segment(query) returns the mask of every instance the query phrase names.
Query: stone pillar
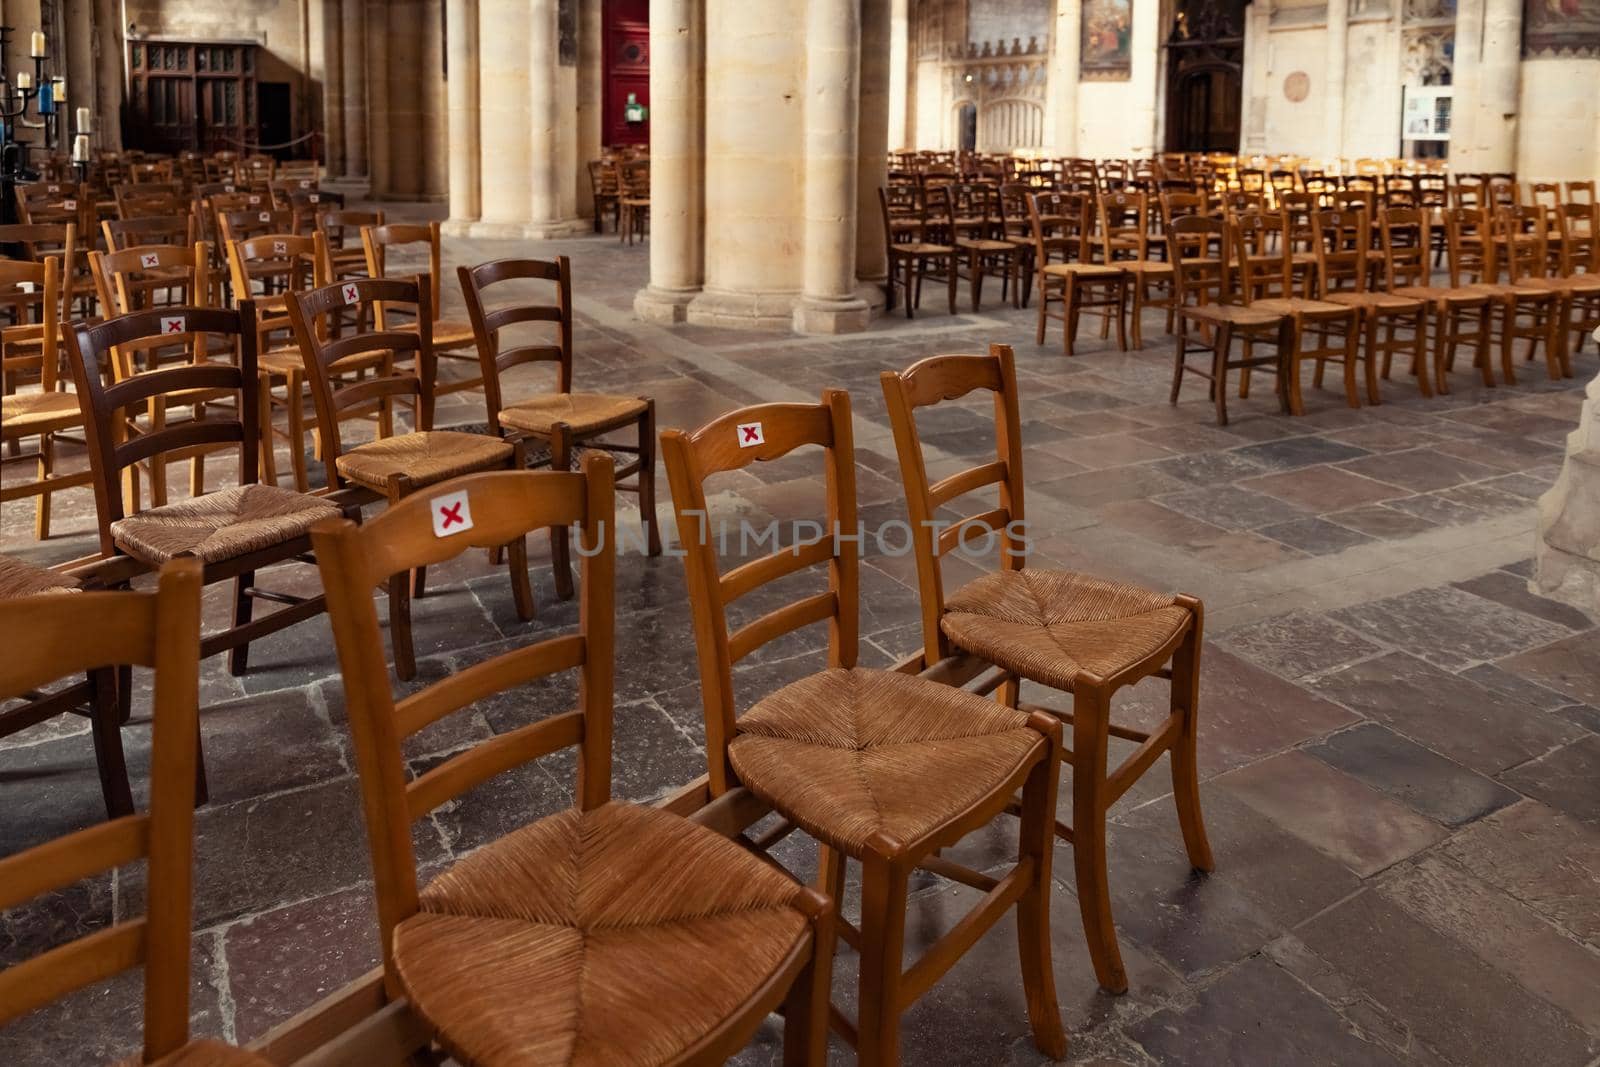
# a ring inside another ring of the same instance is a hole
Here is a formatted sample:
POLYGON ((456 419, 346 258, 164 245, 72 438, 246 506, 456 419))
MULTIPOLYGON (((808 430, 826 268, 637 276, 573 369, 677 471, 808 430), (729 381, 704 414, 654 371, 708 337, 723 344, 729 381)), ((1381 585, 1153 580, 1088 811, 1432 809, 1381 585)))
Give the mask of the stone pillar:
POLYGON ((451 234, 465 234, 472 223, 480 219, 482 208, 480 178, 481 132, 479 102, 479 78, 480 72, 478 0, 447 0, 447 72, 449 168, 448 180, 449 218, 446 227, 451 234))
POLYGON ((1515 170, 1519 97, 1522 7, 1519 0, 1461 0, 1457 10, 1454 91, 1450 153, 1451 170, 1459 172, 1506 171, 1515 170))
MULTIPOLYGON (((1534 592, 1566 601, 1590 613, 1600 607, 1600 376, 1588 385, 1578 427, 1568 437, 1562 470, 1554 486, 1538 500, 1539 536, 1536 546, 1536 575, 1530 585, 1534 592)), ((1600 328, 1593 335, 1600 344, 1600 328)))
POLYGON ((430 202, 448 200, 449 178, 449 138, 448 91, 443 75, 445 69, 444 12, 445 0, 425 0, 419 46, 421 57, 416 88, 420 96, 419 104, 424 135, 423 161, 418 170, 421 195, 430 202))
POLYGON ((913 146, 910 134, 908 101, 910 92, 910 67, 909 58, 911 29, 909 13, 910 0, 890 0, 889 45, 889 94, 888 143, 891 150, 910 150, 913 146))
POLYGON ((887 279, 887 258, 877 191, 887 184, 887 155, 890 137, 891 56, 891 0, 861 0, 860 71, 856 221, 856 277, 871 284, 862 287, 861 297, 875 304, 885 299, 878 285, 887 279))
POLYGON ((1081 0, 1055 0, 1050 61, 1047 81, 1046 122, 1046 142, 1058 156, 1074 156, 1077 152, 1077 106, 1080 69, 1081 0))
POLYGON ((804 83, 804 242, 803 293, 794 310, 793 329, 803 333, 839 333, 865 329, 870 313, 868 304, 855 294, 858 139, 860 107, 861 0, 811 0, 806 6, 806 73, 804 83))
POLYGON ((577 215, 592 218, 595 212, 588 163, 599 158, 602 149, 603 97, 603 7, 602 0, 581 0, 579 19, 576 119, 576 150, 573 162, 577 215))
POLYGON ((703 0, 650 0, 650 102, 651 214, 649 246, 650 284, 635 296, 635 311, 643 320, 662 323, 683 321, 689 302, 699 293, 704 280, 703 201, 704 163, 705 10, 703 0))
POLYGON ((322 30, 323 54, 322 126, 324 133, 324 176, 329 179, 341 177, 347 173, 346 156, 344 100, 345 89, 344 78, 343 7, 345 0, 322 0, 323 26, 322 30))
POLYGON ((1349 29, 1349 0, 1327 0, 1326 60, 1325 84, 1321 92, 1324 103, 1325 132, 1324 137, 1325 154, 1331 159, 1342 159, 1344 154, 1344 127, 1346 72, 1349 29))
MULTIPOLYGON (((95 150, 118 151, 122 150, 121 111, 125 93, 126 27, 122 19, 121 0, 94 0, 93 19, 95 70, 92 103, 79 94, 73 107, 86 103, 93 107, 96 123, 92 140, 95 150)), ((69 83, 69 102, 75 91, 69 83)))
POLYGON ((367 113, 368 90, 367 77, 367 37, 366 0, 342 0, 343 24, 341 30, 342 61, 344 154, 343 177, 353 181, 365 180, 369 177, 368 160, 367 113))
POLYGON ((531 166, 529 127, 526 111, 530 78, 528 42, 527 0, 478 0, 481 222, 471 228, 474 236, 495 237, 520 237, 527 214, 528 177, 531 166))
POLYGON ((564 191, 570 186, 571 175, 563 161, 572 157, 562 152, 563 129, 571 125, 572 109, 562 109, 562 82, 565 71, 559 64, 558 2, 535 0, 523 14, 529 26, 527 62, 530 75, 526 120, 529 124, 530 168, 527 177, 527 236, 544 237, 576 232, 574 208, 564 191))
MULTIPOLYGON (((1242 89, 1243 93, 1241 131, 1241 148, 1244 152, 1262 154, 1267 153, 1266 130, 1270 86, 1268 65, 1271 49, 1269 37, 1271 12, 1269 3, 1251 3, 1246 9, 1242 89)), ((1169 84, 1166 92, 1172 92, 1169 84)))
POLYGON ((1147 155, 1157 151, 1157 108, 1158 62, 1165 62, 1165 52, 1160 48, 1159 35, 1162 5, 1158 0, 1133 0, 1133 24, 1131 32, 1132 69, 1129 86, 1134 106, 1127 118, 1129 154, 1135 157, 1147 155))
MULTIPOLYGON (((406 110, 395 97, 390 75, 391 21, 393 14, 389 0, 368 0, 365 19, 367 32, 367 119, 368 169, 373 197, 380 198, 394 194, 390 148, 391 134, 395 129, 397 114, 408 123, 401 128, 405 139, 416 140, 419 132, 414 122, 415 116, 405 114, 406 110)), ((403 46, 400 50, 401 70, 414 74, 414 66, 406 63, 407 51, 403 46)), ((404 18, 396 21, 404 26, 404 18)))

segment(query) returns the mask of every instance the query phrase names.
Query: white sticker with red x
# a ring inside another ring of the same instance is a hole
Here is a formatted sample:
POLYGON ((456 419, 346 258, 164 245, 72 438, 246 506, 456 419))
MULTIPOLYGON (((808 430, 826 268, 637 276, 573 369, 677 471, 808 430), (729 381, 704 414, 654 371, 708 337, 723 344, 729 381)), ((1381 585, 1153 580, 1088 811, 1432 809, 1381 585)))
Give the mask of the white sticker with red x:
POLYGON ((263 211, 258 214, 258 222, 267 223, 271 221, 271 213, 263 211))
POLYGON ((186 333, 186 318, 182 316, 163 316, 160 321, 162 335, 186 333))
POLYGON ((61 191, 61 188, 59 184, 48 184, 45 190, 49 193, 56 193, 61 191))
POLYGON ((473 528, 473 523, 467 491, 459 491, 435 497, 430 500, 434 536, 441 538, 465 532, 473 528))
POLYGON ((276 240, 273 243, 273 250, 275 255, 287 255, 288 250, 286 241, 276 240))
POLYGON ((311 181, 308 179, 300 179, 297 186, 302 189, 309 189, 311 186, 311 181))
POLYGON ((159 267, 160 259, 159 253, 144 253, 140 255, 140 264, 142 268, 150 268, 159 267))
POLYGON ((74 199, 68 199, 63 201, 63 209, 73 211, 77 209, 79 203, 74 199))
POLYGON ((230 194, 234 193, 236 188, 234 184, 225 184, 223 187, 224 192, 230 194))
POLYGON ((309 203, 315 204, 320 202, 320 194, 316 193, 311 193, 307 198, 309 203))
POLYGON ((247 199, 247 203, 250 205, 257 205, 261 202, 261 198, 259 194, 250 194, 247 199))
POLYGON ((353 305, 359 303, 360 299, 358 286, 352 283, 348 283, 343 286, 342 290, 343 300, 346 305, 353 305))
POLYGON ((741 448, 752 447, 764 444, 764 434, 761 422, 750 423, 737 425, 738 444, 741 448))

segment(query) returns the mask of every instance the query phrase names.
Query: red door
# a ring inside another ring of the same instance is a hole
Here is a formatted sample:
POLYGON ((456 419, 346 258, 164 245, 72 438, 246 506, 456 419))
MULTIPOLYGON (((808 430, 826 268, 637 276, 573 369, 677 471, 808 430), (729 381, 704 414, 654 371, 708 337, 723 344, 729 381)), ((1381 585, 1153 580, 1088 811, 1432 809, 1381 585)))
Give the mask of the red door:
POLYGON ((603 32, 605 47, 602 135, 605 145, 647 144, 649 139, 648 117, 640 118, 640 111, 649 104, 649 43, 648 0, 605 0, 603 11, 603 32))

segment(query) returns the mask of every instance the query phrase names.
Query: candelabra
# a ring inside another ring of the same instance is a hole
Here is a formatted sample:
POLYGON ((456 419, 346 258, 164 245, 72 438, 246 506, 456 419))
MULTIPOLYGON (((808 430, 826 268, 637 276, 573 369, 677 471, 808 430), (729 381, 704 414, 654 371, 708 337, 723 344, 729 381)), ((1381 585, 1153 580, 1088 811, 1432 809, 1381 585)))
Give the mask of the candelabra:
MULTIPOLYGON (((0 26, 0 183, 4 197, 0 210, 7 222, 17 221, 14 188, 17 183, 39 180, 39 175, 30 165, 28 156, 33 143, 18 138, 19 128, 42 129, 45 150, 53 151, 60 141, 63 130, 61 117, 66 100, 66 83, 64 78, 46 75, 48 60, 46 35, 41 31, 33 31, 30 37, 30 53, 34 72, 18 71, 13 82, 5 61, 6 49, 15 31, 11 26, 0 26), (37 123, 27 120, 31 105, 38 116, 37 123)), ((81 181, 87 177, 88 151, 85 109, 79 109, 79 135, 73 146, 72 158, 81 181)))

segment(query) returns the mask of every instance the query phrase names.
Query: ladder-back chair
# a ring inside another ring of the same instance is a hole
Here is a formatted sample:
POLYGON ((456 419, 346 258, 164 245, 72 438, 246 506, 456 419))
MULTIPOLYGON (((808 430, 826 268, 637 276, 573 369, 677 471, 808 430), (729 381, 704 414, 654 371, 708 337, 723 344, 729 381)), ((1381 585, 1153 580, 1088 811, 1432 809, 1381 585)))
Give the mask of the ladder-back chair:
POLYGON ((1038 303, 1035 343, 1044 345, 1048 319, 1058 318, 1064 323, 1063 354, 1073 356, 1078 323, 1084 311, 1101 317, 1101 338, 1107 337, 1114 319, 1119 351, 1127 351, 1126 324, 1130 274, 1120 266, 1090 262, 1091 194, 1047 192, 1033 193, 1029 199, 1030 222, 1033 230, 1038 303), (1060 311, 1052 310, 1054 304, 1060 304, 1060 311))
MULTIPOLYGON (((467 320, 441 317, 442 275, 440 223, 433 221, 426 224, 391 224, 362 227, 361 234, 367 274, 373 278, 386 277, 390 250, 419 245, 426 245, 427 261, 426 277, 428 283, 432 320, 430 327, 432 349, 436 356, 467 365, 472 371, 465 377, 457 380, 435 383, 435 389, 439 395, 481 387, 482 381, 472 324, 467 320)), ((401 315, 398 322, 388 320, 389 309, 380 304, 377 310, 376 329, 416 331, 417 324, 401 315)))

